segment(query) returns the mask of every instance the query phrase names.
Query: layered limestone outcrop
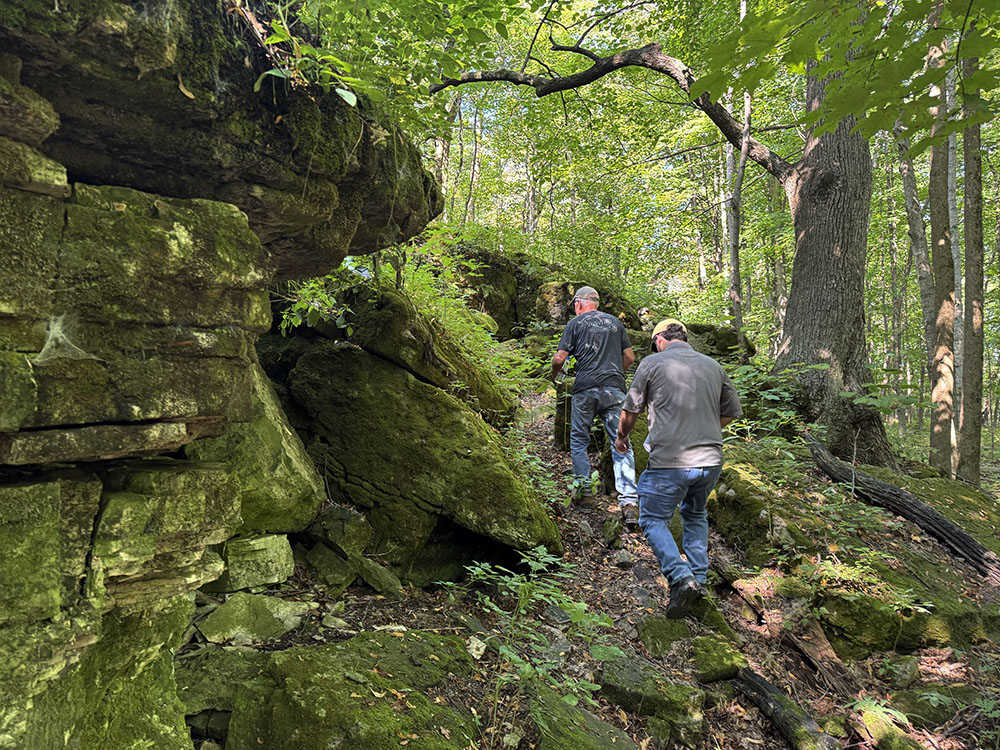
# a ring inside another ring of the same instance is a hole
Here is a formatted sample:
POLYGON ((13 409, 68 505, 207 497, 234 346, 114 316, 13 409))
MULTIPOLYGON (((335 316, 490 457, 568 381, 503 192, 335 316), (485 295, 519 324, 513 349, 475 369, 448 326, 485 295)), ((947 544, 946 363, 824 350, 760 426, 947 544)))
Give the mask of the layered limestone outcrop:
POLYGON ((422 167, 418 151, 393 127, 332 95, 324 96, 270 77, 256 94, 252 91, 259 71, 273 66, 263 55, 240 3, 187 0, 156 0, 138 5, 114 0, 11 0, 0 9, 0 49, 21 59, 20 81, 14 63, 0 64, 0 113, 6 112, 5 102, 20 98, 17 130, 23 139, 66 167, 74 181, 125 186, 177 198, 214 198, 240 207, 271 256, 270 268, 281 278, 304 278, 326 273, 348 254, 362 254, 415 235, 441 208, 440 190, 422 167), (50 108, 36 102, 25 88, 51 103, 50 108))
MULTIPOLYGON (((276 279, 327 273, 347 253, 367 252, 416 233, 437 210, 438 191, 397 129, 333 97, 273 82, 254 94, 258 49, 244 41, 238 5, 162 0, 138 5, 112 0, 12 1, 0 8, 0 438, 0 647, 0 748, 193 747, 174 679, 173 654, 192 622, 194 591, 221 576, 239 544, 257 549, 262 539, 286 553, 281 564, 240 580, 266 584, 291 572, 290 547, 282 534, 307 528, 327 493, 256 361, 255 340, 272 323, 267 288, 276 279)), ((224 585, 240 585, 234 569, 224 585)))

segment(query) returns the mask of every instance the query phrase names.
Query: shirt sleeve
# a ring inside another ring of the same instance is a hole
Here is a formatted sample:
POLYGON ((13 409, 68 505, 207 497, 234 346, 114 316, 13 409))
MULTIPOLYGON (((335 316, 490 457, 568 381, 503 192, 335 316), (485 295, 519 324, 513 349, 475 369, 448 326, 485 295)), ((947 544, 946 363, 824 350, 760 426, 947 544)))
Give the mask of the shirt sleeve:
POLYGON ((743 415, 743 411, 736 388, 723 370, 722 377, 722 386, 720 398, 720 416, 736 418, 743 415))
POLYGON ((572 318, 564 328, 557 349, 560 350, 569 352, 571 355, 573 352, 573 331, 575 327, 572 322, 577 318, 572 318))
POLYGON ((626 411, 639 413, 646 409, 647 403, 646 391, 649 369, 651 368, 644 366, 648 363, 644 359, 637 369, 629 389, 622 407, 626 411))

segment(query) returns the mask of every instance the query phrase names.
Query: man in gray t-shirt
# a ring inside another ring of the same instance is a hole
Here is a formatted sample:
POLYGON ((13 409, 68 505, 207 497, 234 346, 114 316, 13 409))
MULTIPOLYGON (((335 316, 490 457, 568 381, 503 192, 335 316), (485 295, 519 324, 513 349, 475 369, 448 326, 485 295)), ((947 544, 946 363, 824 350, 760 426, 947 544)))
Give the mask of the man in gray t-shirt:
MULTIPOLYGON (((577 290, 574 299, 575 317, 566 325, 552 361, 552 374, 554 379, 571 353, 576 359, 576 376, 573 387, 570 444, 575 486, 574 496, 581 508, 591 508, 594 503, 590 481, 591 469, 587 449, 594 417, 599 416, 612 444, 617 430, 620 410, 625 397, 625 372, 634 362, 635 357, 624 325, 616 317, 597 310, 599 299, 597 290, 585 285, 577 290)), ((616 488, 625 522, 630 525, 638 522, 634 459, 632 448, 619 452, 612 448, 616 488)))
POLYGON ((616 440, 616 450, 621 451, 630 447, 628 437, 640 412, 648 408, 649 434, 644 446, 649 454, 648 466, 638 482, 639 524, 647 538, 670 585, 670 600, 666 613, 668 617, 680 618, 686 615, 692 601, 703 594, 708 568, 708 527, 706 502, 720 475, 722 466, 722 427, 743 413, 735 387, 715 360, 694 350, 687 342, 687 330, 679 320, 667 319, 659 323, 653 331, 652 348, 656 353, 642 359, 623 405, 616 440), (682 558, 668 526, 679 505, 683 523, 683 542, 687 563, 682 558))

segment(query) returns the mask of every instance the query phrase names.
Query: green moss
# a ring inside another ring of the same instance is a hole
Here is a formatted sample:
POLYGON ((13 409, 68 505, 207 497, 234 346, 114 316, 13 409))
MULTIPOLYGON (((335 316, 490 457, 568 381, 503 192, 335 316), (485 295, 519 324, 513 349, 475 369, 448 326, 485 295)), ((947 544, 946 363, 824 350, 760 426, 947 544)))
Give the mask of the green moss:
POLYGON ((651 655, 655 658, 660 658, 666 655, 675 641, 690 637, 691 633, 689 628, 683 620, 670 619, 663 617, 646 617, 640 624, 638 629, 640 640, 645 644, 651 655))
POLYGON ((712 682, 731 679, 735 677, 739 669, 748 666, 746 658, 727 641, 710 636, 699 636, 692 641, 692 657, 695 668, 695 677, 702 682, 712 682))
POLYGON ((235 591, 284 582, 294 573, 294 564, 291 547, 285 535, 258 535, 231 538, 223 546, 222 557, 226 564, 226 570, 217 580, 205 585, 204 589, 210 591, 235 591))
POLYGON ((922 750, 923 745, 907 737, 903 731, 892 722, 888 715, 883 712, 871 710, 864 710, 861 715, 861 721, 876 741, 878 750, 922 750))
POLYGON ((235 697, 227 742, 229 750, 249 750, 262 746, 282 750, 321 750, 338 744, 361 750, 379 750, 398 746, 401 737, 409 739, 408 746, 426 750, 463 750, 474 738, 472 717, 435 702, 428 696, 447 679, 458 679, 470 673, 472 663, 460 639, 441 638, 415 630, 402 634, 368 633, 337 644, 319 647, 298 647, 274 653, 261 678, 276 687, 266 698, 257 691, 241 688, 235 697))
POLYGON ((975 688, 967 685, 933 685, 918 689, 897 691, 890 696, 889 702, 892 707, 904 713, 915 726, 925 729, 932 729, 945 724, 978 700, 979 694, 975 688))
POLYGON ((226 465, 239 496, 242 524, 239 531, 290 532, 301 531, 312 521, 325 496, 321 480, 299 437, 289 425, 272 386, 258 364, 251 368, 253 388, 253 420, 245 424, 232 424, 221 438, 196 441, 187 447, 186 455, 197 460, 222 462, 226 465))
POLYGON ((659 716, 666 719, 701 718, 701 710, 704 703, 704 692, 684 685, 673 683, 666 674, 647 661, 635 656, 627 656, 605 663, 598 679, 601 695, 628 711, 646 716, 659 716))
POLYGON ((538 750, 614 750, 636 748, 635 743, 622 731, 602 721, 586 710, 569 704, 547 686, 541 685, 531 701, 531 716, 540 733, 538 750))
MULTIPOLYGON (((109 740, 115 747, 130 748, 162 747, 168 750, 190 750, 190 740, 185 727, 183 707, 176 697, 172 676, 171 654, 189 623, 193 609, 190 597, 179 595, 128 615, 115 611, 79 634, 75 651, 72 637, 52 654, 37 653, 36 657, 49 661, 49 670, 43 689, 33 697, 33 705, 28 713, 19 747, 104 747, 109 740)), ((73 619, 73 628, 86 624, 86 614, 82 610, 73 619)))
POLYGON ((459 526, 521 550, 542 544, 560 550, 558 531, 531 489, 508 466, 494 431, 465 406, 434 386, 422 383, 404 371, 354 347, 322 342, 300 357, 288 380, 295 401, 313 420, 309 428, 316 436, 307 447, 317 466, 324 466, 331 498, 364 509, 374 532, 369 549, 394 570, 404 572, 417 558, 442 516, 459 526))
POLYGON ((0 406, 0 432, 16 432, 29 415, 33 413, 37 405, 37 385, 30 365, 26 357, 20 354, 0 351, 0 406))
POLYGON ((258 642, 278 637, 298 626, 309 608, 307 603, 290 601, 271 596, 250 594, 242 592, 230 596, 226 602, 211 612, 199 626, 200 631, 209 642, 217 643, 237 639, 258 642))

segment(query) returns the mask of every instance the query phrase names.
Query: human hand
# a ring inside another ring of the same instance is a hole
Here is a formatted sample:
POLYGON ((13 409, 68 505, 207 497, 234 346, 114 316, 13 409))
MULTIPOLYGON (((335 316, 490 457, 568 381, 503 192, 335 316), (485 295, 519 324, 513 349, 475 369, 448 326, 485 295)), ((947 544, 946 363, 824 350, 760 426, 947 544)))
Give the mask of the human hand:
POLYGON ((615 442, 615 449, 618 453, 623 454, 627 453, 630 449, 630 442, 627 436, 623 437, 621 436, 617 436, 615 442))

